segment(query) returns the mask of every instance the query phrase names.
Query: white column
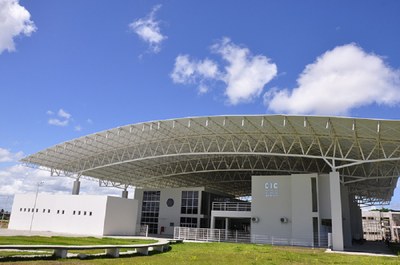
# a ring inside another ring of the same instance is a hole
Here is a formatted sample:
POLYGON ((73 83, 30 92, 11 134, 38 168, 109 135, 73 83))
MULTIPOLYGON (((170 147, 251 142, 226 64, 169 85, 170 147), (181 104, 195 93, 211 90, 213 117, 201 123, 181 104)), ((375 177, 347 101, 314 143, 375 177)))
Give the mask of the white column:
POLYGON ((211 213, 211 220, 210 227, 211 229, 215 229, 215 218, 211 213))
POLYGON ((80 189, 80 180, 78 179, 76 179, 73 183, 72 195, 79 195, 80 189))
POLYGON ((331 212, 332 226, 332 250, 342 251, 344 249, 343 242, 343 235, 342 212, 341 200, 340 183, 340 179, 339 172, 329 172, 330 194, 331 212))
POLYGON ((225 220, 225 240, 229 239, 228 238, 228 234, 229 224, 229 218, 226 217, 225 220))

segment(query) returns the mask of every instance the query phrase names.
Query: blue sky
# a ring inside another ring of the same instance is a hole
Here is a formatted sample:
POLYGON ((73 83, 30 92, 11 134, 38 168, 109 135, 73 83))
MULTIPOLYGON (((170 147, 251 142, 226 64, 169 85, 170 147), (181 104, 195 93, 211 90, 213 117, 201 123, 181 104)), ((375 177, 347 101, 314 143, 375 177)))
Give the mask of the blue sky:
MULTIPOLYGON (((48 0, 34 1, 0 0, 0 186, 0 206, 11 203, 10 196, 16 192, 33 192, 37 181, 45 178, 46 184, 40 189, 48 191, 70 192, 71 180, 47 178, 47 173, 24 168, 16 163, 19 158, 64 141, 109 128, 143 121, 201 115, 282 113, 350 116, 371 118, 400 119, 400 66, 399 1, 144 1, 52 1, 48 0)), ((398 189, 391 205, 400 209, 400 197, 398 189)), ((88 184, 82 191, 96 193, 96 185, 88 184)))

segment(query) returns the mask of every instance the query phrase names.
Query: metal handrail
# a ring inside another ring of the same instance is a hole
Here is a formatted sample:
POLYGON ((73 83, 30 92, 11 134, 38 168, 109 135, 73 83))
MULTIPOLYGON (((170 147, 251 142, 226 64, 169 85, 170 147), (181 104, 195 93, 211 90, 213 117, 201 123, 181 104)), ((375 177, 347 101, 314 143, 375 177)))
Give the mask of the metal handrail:
POLYGON ((213 202, 212 205, 212 210, 215 211, 251 211, 251 203, 249 202, 213 202))

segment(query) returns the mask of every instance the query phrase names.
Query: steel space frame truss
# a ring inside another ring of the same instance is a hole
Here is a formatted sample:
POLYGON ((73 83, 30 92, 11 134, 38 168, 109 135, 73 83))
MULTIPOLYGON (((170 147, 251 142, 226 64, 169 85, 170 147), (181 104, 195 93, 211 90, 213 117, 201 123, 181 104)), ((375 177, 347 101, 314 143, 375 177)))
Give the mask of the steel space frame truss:
MULTIPOLYGON (((51 168, 52 174, 61 175, 86 175, 99 179, 102 185, 116 187, 130 185, 147 187, 164 185, 175 186, 184 183, 185 176, 196 175, 228 175, 243 174, 247 177, 255 172, 266 175, 269 171, 284 174, 307 172, 328 173, 332 171, 340 171, 341 182, 349 187, 350 192, 358 196, 359 202, 366 203, 387 202, 392 195, 389 191, 393 189, 392 182, 397 182, 397 178, 400 174, 400 145, 398 140, 384 140, 379 136, 383 130, 380 121, 376 121, 376 131, 371 133, 372 137, 358 137, 360 130, 372 131, 370 126, 364 128, 354 120, 351 126, 346 127, 346 134, 338 134, 339 125, 327 118, 326 123, 317 128, 310 118, 305 117, 301 124, 296 123, 289 117, 283 116, 280 122, 261 117, 242 117, 241 121, 233 120, 228 117, 218 119, 208 118, 201 119, 191 118, 171 121, 143 123, 110 130, 105 133, 65 143, 64 148, 57 146, 50 151, 63 152, 69 159, 58 161, 56 167, 51 168), (97 150, 92 155, 80 156, 78 151, 86 149, 97 150), (376 189, 376 184, 383 188, 376 189), (300 128, 303 133, 297 133, 300 128)), ((237 195, 246 195, 233 187, 227 187, 225 182, 221 182, 222 186, 205 178, 195 183, 204 186, 211 185, 218 190, 225 188, 237 195)), ((37 166, 37 161, 28 158, 25 163, 33 166, 37 166)), ((43 154, 37 154, 37 160, 50 159, 43 154)), ((385 128, 387 132, 394 128, 385 128)), ((231 182, 236 182, 234 176, 231 182)))

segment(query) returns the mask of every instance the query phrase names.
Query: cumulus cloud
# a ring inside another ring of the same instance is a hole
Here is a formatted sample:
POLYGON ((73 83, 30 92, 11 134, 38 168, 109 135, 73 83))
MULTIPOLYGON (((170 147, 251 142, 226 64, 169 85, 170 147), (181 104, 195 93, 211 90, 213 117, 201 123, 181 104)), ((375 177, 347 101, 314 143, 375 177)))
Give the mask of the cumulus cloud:
POLYGON ((10 52, 15 51, 15 47, 14 38, 20 35, 30 36, 37 29, 34 23, 30 18, 31 16, 29 12, 24 7, 20 5, 18 0, 0 0, 0 54, 6 50, 10 52))
POLYGON ((382 58, 374 54, 366 52, 358 46, 354 44, 347 44, 326 52, 316 59, 314 63, 307 65, 297 80, 297 87, 291 90, 287 89, 272 89, 265 94, 264 101, 269 110, 276 112, 283 113, 316 114, 328 115, 339 114, 348 114, 351 109, 372 104, 385 105, 391 106, 400 103, 400 71, 393 69, 386 64, 382 58))
POLYGON ((229 103, 234 105, 244 102, 248 102, 261 95, 264 86, 276 76, 277 72, 277 68, 275 64, 270 62, 270 59, 263 55, 253 55, 248 48, 239 46, 231 42, 230 38, 223 38, 222 40, 212 45, 211 50, 214 54, 220 55, 225 65, 222 71, 216 62, 209 59, 200 60, 190 59, 188 55, 180 55, 176 57, 175 62, 174 69, 171 75, 173 82, 184 84, 197 84, 199 93, 205 93, 209 90, 206 84, 209 81, 220 81, 224 83, 225 87, 225 94, 229 103))
POLYGON ((158 53, 161 49, 161 42, 168 38, 161 33, 159 25, 160 22, 156 20, 155 16, 157 11, 161 8, 161 5, 157 5, 152 8, 151 12, 145 17, 138 19, 132 22, 129 26, 142 40, 149 44, 149 48, 151 52, 158 53))
MULTIPOLYGON (((52 194, 71 194, 74 178, 50 176, 50 172, 44 170, 28 168, 20 164, 16 164, 5 168, 0 168, 0 209, 6 208, 5 209, 10 210, 12 205, 12 201, 15 194, 28 193, 35 193, 37 188, 37 184, 42 181, 44 182, 39 188, 39 193, 52 194)), ((121 190, 114 188, 99 187, 98 182, 81 178, 81 187, 80 194, 85 195, 89 194, 96 195, 100 195, 121 196, 121 190)))
MULTIPOLYGON (((56 117, 52 117, 48 119, 48 124, 56 126, 64 127, 68 125, 69 125, 70 122, 72 118, 72 115, 60 108, 56 115, 56 117)), ((52 111, 47 111, 47 114, 51 116, 55 115, 56 114, 52 111)))
POLYGON ((245 102, 250 101, 256 97, 260 96, 265 85, 275 77, 277 73, 277 67, 274 63, 270 63, 270 59, 262 55, 257 55, 253 56, 248 48, 235 45, 228 38, 224 38, 222 41, 212 46, 213 51, 221 55, 224 60, 228 63, 225 67, 226 72, 222 78, 222 79, 227 85, 225 93, 228 98, 230 103, 235 105, 241 102, 245 102))
POLYGON ((6 149, 0 147, 0 163, 7 162, 13 162, 17 161, 23 157, 23 152, 12 153, 10 150, 6 149))
POLYGON ((207 59, 201 60, 190 59, 188 55, 178 55, 175 60, 175 64, 173 72, 171 73, 171 77, 174 83, 191 84, 199 84, 198 89, 200 93, 205 93, 209 90, 206 84, 205 84, 207 80, 217 79, 220 74, 219 73, 217 64, 211 60, 207 59))

